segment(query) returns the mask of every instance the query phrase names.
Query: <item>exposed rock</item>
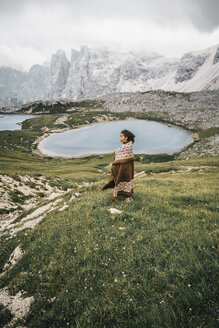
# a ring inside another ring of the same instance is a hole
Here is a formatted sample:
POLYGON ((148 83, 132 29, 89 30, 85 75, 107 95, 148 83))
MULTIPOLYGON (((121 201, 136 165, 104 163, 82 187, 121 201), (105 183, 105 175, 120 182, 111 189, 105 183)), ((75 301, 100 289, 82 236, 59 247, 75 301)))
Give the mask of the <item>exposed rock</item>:
POLYGON ((145 171, 143 171, 141 172, 135 173, 134 178, 142 178, 146 176, 146 175, 145 171))
POLYGON ((58 197, 64 193, 65 192, 61 191, 59 192, 54 192, 50 194, 47 198, 48 200, 52 200, 56 198, 57 197, 58 197))
POLYGON ((110 209, 107 210, 112 214, 120 214, 123 212, 119 210, 114 208, 110 208, 110 209))
POLYGON ((73 201, 76 197, 75 195, 72 195, 71 200, 70 198, 69 202, 73 201))
POLYGON ((16 235, 17 233, 26 229, 31 229, 31 230, 35 228, 44 218, 43 214, 42 216, 35 217, 34 219, 23 222, 19 225, 15 225, 8 227, 12 230, 10 230, 10 235, 11 237, 16 235))
POLYGON ((181 159, 189 159, 195 157, 199 157, 206 156, 215 157, 219 155, 219 135, 215 135, 204 139, 194 144, 193 147, 190 147, 181 152, 178 158, 181 159))
POLYGON ((189 54, 185 54, 181 59, 181 61, 177 69, 177 71, 174 79, 176 83, 185 81, 189 80, 193 79, 192 78, 195 74, 198 71, 199 67, 203 65, 207 56, 201 55, 194 56, 192 53, 187 53, 189 54))
POLYGON ((163 116, 164 120, 167 120, 176 126, 178 121, 180 126, 184 125, 185 126, 192 129, 197 128, 205 129, 218 126, 219 122, 219 117, 218 113, 219 105, 219 91, 206 91, 189 93, 167 92, 160 90, 155 91, 150 91, 142 93, 138 92, 134 93, 124 93, 108 95, 98 98, 105 102, 103 102, 104 109, 110 112, 122 112, 126 111, 133 112, 148 112, 156 118, 156 112, 160 112, 158 114, 159 119, 163 116))
POLYGON ((219 61, 219 47, 217 47, 217 50, 214 57, 213 63, 214 65, 218 63, 219 61))
POLYGON ((65 204, 58 210, 61 211, 62 211, 69 207, 67 204, 65 204))
POLYGON ((62 124, 66 124, 65 121, 69 118, 67 117, 69 116, 66 115, 62 116, 58 118, 57 119, 54 123, 56 125, 62 124))
POLYGON ((10 256, 9 260, 8 261, 4 266, 3 269, 4 271, 9 269, 17 263, 23 255, 24 253, 20 246, 17 246, 13 252, 10 256))
POLYGON ((194 141, 199 141, 200 139, 199 135, 197 133, 193 133, 192 136, 194 141))
POLYGON ((27 315, 30 309, 30 306, 34 299, 33 297, 28 297, 24 298, 22 297, 22 293, 20 291, 14 296, 9 295, 7 287, 6 287, 0 290, 0 302, 3 306, 8 308, 14 317, 12 319, 5 327, 11 327, 15 324, 18 319, 22 319, 23 317, 27 315))
POLYGON ((70 63, 67 59, 66 55, 64 51, 59 49, 56 53, 56 54, 52 56, 51 65, 51 83, 50 87, 51 89, 50 94, 50 98, 60 98, 64 89, 66 85, 70 63))
POLYGON ((44 219, 45 214, 59 207, 63 200, 62 198, 54 199, 61 196, 73 189, 68 189, 64 191, 55 186, 56 187, 51 187, 45 176, 40 176, 36 178, 25 175, 25 176, 18 175, 18 176, 12 177, 5 175, 0 175, 0 208, 1 212, 0 229, 0 234, 3 235, 8 234, 11 236, 15 235, 17 232, 26 229, 32 229, 44 219), (17 219, 21 213, 32 209, 36 209, 31 213, 26 215, 17 221, 17 219), (19 201, 19 208, 15 203, 13 199, 16 195, 19 201), (43 197, 49 204, 40 205, 41 200, 43 197))
POLYGON ((8 67, 0 67, 0 106, 14 106, 19 105, 33 101, 41 99, 48 99, 48 95, 50 80, 50 69, 46 67, 38 65, 33 65, 28 72, 22 72, 12 68, 8 67))
POLYGON ((27 103, 36 100, 49 100, 61 98, 80 99, 86 99, 108 94, 122 92, 139 92, 159 89, 172 91, 187 92, 205 90, 214 90, 219 89, 219 64, 218 59, 219 47, 216 45, 205 50, 188 53, 182 56, 181 60, 176 58, 167 58, 156 53, 134 52, 125 52, 113 51, 106 49, 92 49, 82 45, 80 51, 72 50, 71 62, 69 62, 64 51, 59 49, 52 57, 50 67, 38 65, 32 66, 29 72, 21 72, 8 67, 0 67, 0 106, 15 106, 27 103))

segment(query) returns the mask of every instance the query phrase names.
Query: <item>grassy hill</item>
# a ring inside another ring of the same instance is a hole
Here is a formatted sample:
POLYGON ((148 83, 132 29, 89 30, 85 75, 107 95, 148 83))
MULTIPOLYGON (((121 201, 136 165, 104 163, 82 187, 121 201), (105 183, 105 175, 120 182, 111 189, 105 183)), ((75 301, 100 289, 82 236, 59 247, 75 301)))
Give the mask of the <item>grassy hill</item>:
MULTIPOLYGON (((25 122, 25 130, 1 132, 0 153, 1 193, 7 193, 8 202, 13 202, 19 207, 2 212, 1 222, 11 221, 1 232, 0 269, 1 267, 0 285, 1 291, 7 289, 8 295, 15 296, 20 292, 23 300, 33 297, 29 310, 24 317, 18 317, 3 304, 0 308, 2 327, 14 317, 15 327, 96 327, 159 327, 216 327, 218 310, 216 277, 217 263, 218 157, 196 157, 186 160, 160 155, 148 155, 136 156, 135 171, 140 174, 136 176, 133 203, 126 203, 121 199, 116 205, 111 202, 112 190, 101 192, 101 187, 107 180, 113 155, 93 156, 77 159, 67 159, 40 158, 30 152, 34 140, 42 134, 45 125, 50 129, 54 128, 55 117, 45 117, 25 122), (3 270, 11 254, 18 245, 22 251, 22 255, 16 264, 3 270), (29 198, 20 192, 16 194, 16 186, 24 189, 30 187, 33 192, 29 198), (52 200, 48 198, 49 186, 58 193, 52 200), (112 215, 109 209, 113 207, 122 212, 112 215), (34 228, 25 224, 34 220, 34 228), (10 178, 11 191, 5 181, 10 178), (48 185, 47 192, 43 185, 48 185)), ((72 118, 72 124, 77 124, 72 118)))

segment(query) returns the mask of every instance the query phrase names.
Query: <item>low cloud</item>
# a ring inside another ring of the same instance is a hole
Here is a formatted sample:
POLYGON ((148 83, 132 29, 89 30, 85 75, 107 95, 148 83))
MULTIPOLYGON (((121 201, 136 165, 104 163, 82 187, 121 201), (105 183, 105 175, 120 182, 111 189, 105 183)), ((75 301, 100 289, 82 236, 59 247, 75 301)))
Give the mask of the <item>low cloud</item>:
POLYGON ((78 1, 66 0, 18 0, 0 0, 0 16, 4 21, 4 17, 13 17, 16 21, 16 17, 24 15, 28 12, 33 14, 35 10, 41 12, 41 16, 47 15, 45 16, 53 15, 53 10, 65 11, 69 17, 77 21, 82 19, 84 17, 92 17, 98 19, 126 18, 139 19, 148 19, 158 24, 162 24, 166 26, 172 26, 172 24, 182 24, 190 21, 199 31, 211 32, 219 26, 219 0, 131 0, 82 0, 78 1))
POLYGON ((180 56, 185 52, 205 48, 219 42, 219 0, 213 0, 106 0, 61 0, 0 0, 0 27, 1 31, 0 42, 0 66, 7 65, 28 69, 33 64, 49 60, 52 54, 59 48, 66 50, 69 58, 71 48, 79 49, 82 44, 86 44, 91 47, 101 47, 106 46, 114 49, 155 51, 168 56, 180 56))

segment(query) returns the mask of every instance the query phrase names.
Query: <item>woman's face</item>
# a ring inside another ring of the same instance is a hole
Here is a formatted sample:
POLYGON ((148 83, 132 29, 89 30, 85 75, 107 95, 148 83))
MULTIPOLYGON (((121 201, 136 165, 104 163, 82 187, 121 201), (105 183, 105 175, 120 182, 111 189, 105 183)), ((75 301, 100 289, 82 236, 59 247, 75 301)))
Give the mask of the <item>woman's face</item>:
POLYGON ((126 138, 122 132, 120 135, 120 142, 123 143, 127 142, 127 136, 126 138))

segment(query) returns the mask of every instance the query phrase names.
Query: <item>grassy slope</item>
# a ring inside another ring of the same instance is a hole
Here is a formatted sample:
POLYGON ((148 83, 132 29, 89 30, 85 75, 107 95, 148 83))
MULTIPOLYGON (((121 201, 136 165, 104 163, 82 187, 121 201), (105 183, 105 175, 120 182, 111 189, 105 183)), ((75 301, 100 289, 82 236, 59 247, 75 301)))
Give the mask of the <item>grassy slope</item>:
POLYGON ((65 183, 75 180, 94 181, 92 185, 83 189, 82 197, 73 201, 64 212, 54 211, 49 213, 33 232, 20 232, 13 239, 2 238, 1 256, 6 258, 19 243, 25 251, 25 255, 15 267, 0 279, 0 286, 8 286, 12 294, 24 289, 24 295, 33 295, 35 299, 25 327, 166 327, 216 327, 216 250, 217 246, 216 233, 217 196, 218 158, 201 158, 185 161, 178 160, 151 164, 144 158, 136 163, 136 170, 156 173, 135 181, 134 202, 128 204, 121 202, 116 205, 112 205, 111 200, 112 191, 101 192, 100 187, 107 180, 107 175, 100 173, 99 169, 108 174, 112 156, 94 156, 83 159, 65 160, 41 159, 21 151, 16 140, 8 144, 7 138, 29 137, 40 133, 28 130, 21 131, 15 136, 13 131, 10 136, 3 135, 9 149, 0 148, 1 173, 12 174, 39 174, 62 177, 65 183), (210 166, 202 170, 196 168, 186 173, 176 173, 184 167, 201 165, 210 166), (108 210, 112 206, 124 212, 113 216, 108 210))

